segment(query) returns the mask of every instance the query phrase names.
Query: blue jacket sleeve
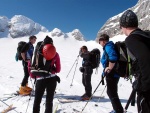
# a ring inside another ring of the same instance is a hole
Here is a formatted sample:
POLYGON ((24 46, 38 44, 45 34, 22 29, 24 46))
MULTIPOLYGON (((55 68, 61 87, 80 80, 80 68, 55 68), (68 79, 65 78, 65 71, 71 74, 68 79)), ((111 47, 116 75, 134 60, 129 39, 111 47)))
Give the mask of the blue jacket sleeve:
POLYGON ((108 61, 113 63, 117 61, 118 59, 118 57, 114 47, 114 46, 113 42, 112 44, 107 44, 105 47, 105 53, 106 51, 105 55, 106 53, 108 57, 108 61))

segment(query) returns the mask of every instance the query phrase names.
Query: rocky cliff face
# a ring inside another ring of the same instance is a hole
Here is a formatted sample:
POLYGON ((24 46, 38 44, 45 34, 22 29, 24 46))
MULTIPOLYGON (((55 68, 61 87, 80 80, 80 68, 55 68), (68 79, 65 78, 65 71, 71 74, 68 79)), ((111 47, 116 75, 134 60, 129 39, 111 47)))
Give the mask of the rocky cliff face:
POLYGON ((16 38, 25 36, 34 35, 38 33, 39 32, 48 32, 48 30, 46 28, 30 19, 22 15, 15 15, 15 16, 10 19, 10 21, 7 17, 3 16, 0 16, 0 38, 7 37, 10 35, 12 38, 16 38))
POLYGON ((51 32, 51 36, 54 37, 59 37, 70 38, 68 37, 73 38, 79 41, 85 41, 83 34, 81 33, 79 29, 75 29, 71 32, 67 33, 62 32, 60 29, 56 28, 54 28, 51 32))
MULTIPOLYGON (((10 37, 9 36, 13 38, 23 37, 26 36, 35 35, 40 32, 45 32, 45 33, 49 32, 46 28, 30 19, 22 15, 17 15, 13 16, 10 20, 6 17, 4 16, 0 16, 0 38, 6 37, 10 37)), ((79 29, 75 29, 71 32, 67 33, 63 33, 60 29, 56 28, 55 28, 50 32, 52 37, 58 37, 62 36, 62 37, 66 38, 70 37, 80 41, 84 41, 85 40, 83 35, 80 31, 79 29)))
MULTIPOLYGON (((150 30, 150 8, 149 10, 150 6, 150 0, 139 0, 136 5, 131 8, 130 9, 134 11, 137 14, 139 22, 139 28, 143 29, 144 30, 150 30)), ((121 34, 121 31, 119 27, 119 20, 121 16, 123 13, 123 12, 119 14, 113 17, 112 17, 106 21, 106 22, 98 32, 97 34, 96 41, 98 41, 100 35, 104 33, 108 34, 110 37, 114 37, 113 36, 121 34)))

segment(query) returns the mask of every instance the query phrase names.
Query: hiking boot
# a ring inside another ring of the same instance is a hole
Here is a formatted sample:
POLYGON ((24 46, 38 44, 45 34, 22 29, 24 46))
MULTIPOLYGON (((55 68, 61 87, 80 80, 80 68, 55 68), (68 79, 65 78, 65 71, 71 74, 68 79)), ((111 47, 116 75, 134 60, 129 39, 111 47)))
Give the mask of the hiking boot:
POLYGON ((90 100, 90 96, 89 98, 86 94, 85 96, 81 98, 82 101, 89 100, 90 100))
POLYGON ((26 87, 26 90, 31 91, 32 91, 32 88, 29 87, 27 83, 25 87, 26 87))
POLYGON ((18 93, 21 95, 30 95, 31 91, 26 90, 26 87, 21 86, 18 93))
POLYGON ((86 97, 86 93, 85 93, 81 96, 82 99, 85 95, 86 97))

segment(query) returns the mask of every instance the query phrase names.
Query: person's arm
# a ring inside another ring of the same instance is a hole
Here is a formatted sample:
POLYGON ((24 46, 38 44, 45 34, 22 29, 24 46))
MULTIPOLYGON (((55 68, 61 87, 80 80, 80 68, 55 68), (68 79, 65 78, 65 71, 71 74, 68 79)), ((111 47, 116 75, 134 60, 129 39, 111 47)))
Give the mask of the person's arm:
POLYGON ((107 53, 108 61, 108 67, 105 68, 105 72, 110 73, 111 70, 113 69, 118 58, 116 51, 115 51, 113 46, 106 46, 106 49, 105 49, 107 53))
POLYGON ((25 53, 21 53, 22 58, 25 62, 26 60, 25 53))
POLYGON ((58 73, 60 72, 61 68, 60 58, 58 52, 57 54, 55 64, 55 72, 58 73))
POLYGON ((83 53, 81 49, 79 52, 80 57, 81 57, 85 59, 89 59, 90 56, 88 51, 84 53, 83 53))
POLYGON ((27 44, 25 44, 21 51, 21 55, 23 60, 26 61, 26 53, 28 50, 30 45, 29 44, 28 42, 27 44))

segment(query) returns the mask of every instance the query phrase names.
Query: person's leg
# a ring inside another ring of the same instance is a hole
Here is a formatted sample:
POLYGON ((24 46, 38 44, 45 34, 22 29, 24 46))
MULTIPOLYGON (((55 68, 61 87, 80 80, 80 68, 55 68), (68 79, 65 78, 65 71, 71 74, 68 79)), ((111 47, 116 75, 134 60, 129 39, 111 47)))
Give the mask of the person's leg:
POLYGON ((85 84, 85 72, 83 72, 82 77, 82 83, 84 87, 85 92, 81 97, 81 98, 85 96, 86 95, 85 84))
POLYGON ((91 78, 93 71, 94 70, 90 67, 86 67, 85 70, 85 87, 86 95, 89 97, 91 97, 92 93, 92 87, 91 82, 91 78))
POLYGON ((47 84, 46 91, 47 91, 46 100, 45 109, 46 107, 45 112, 46 113, 52 113, 53 109, 52 110, 53 106, 53 102, 54 94, 56 87, 57 84, 55 78, 53 77, 54 78, 50 78, 46 79, 47 84))
POLYGON ((118 87, 117 89, 118 85, 117 87, 119 79, 120 78, 108 77, 107 76, 110 76, 108 75, 106 76, 107 89, 107 93, 111 101, 111 103, 113 107, 113 108, 116 112, 117 113, 123 113, 123 108, 119 99, 118 92, 118 87))
POLYGON ((37 80, 35 90, 35 96, 33 108, 33 113, 40 113, 40 105, 42 98, 43 95, 45 90, 46 85, 45 80, 37 80))
POLYGON ((150 97, 149 96, 150 94, 146 94, 148 95, 148 98, 146 98, 141 94, 137 94, 137 105, 138 113, 150 113, 150 97))
POLYGON ((28 62, 22 61, 23 68, 24 72, 24 77, 22 81, 21 86, 26 86, 26 85, 28 82, 29 75, 28 68, 28 62))

